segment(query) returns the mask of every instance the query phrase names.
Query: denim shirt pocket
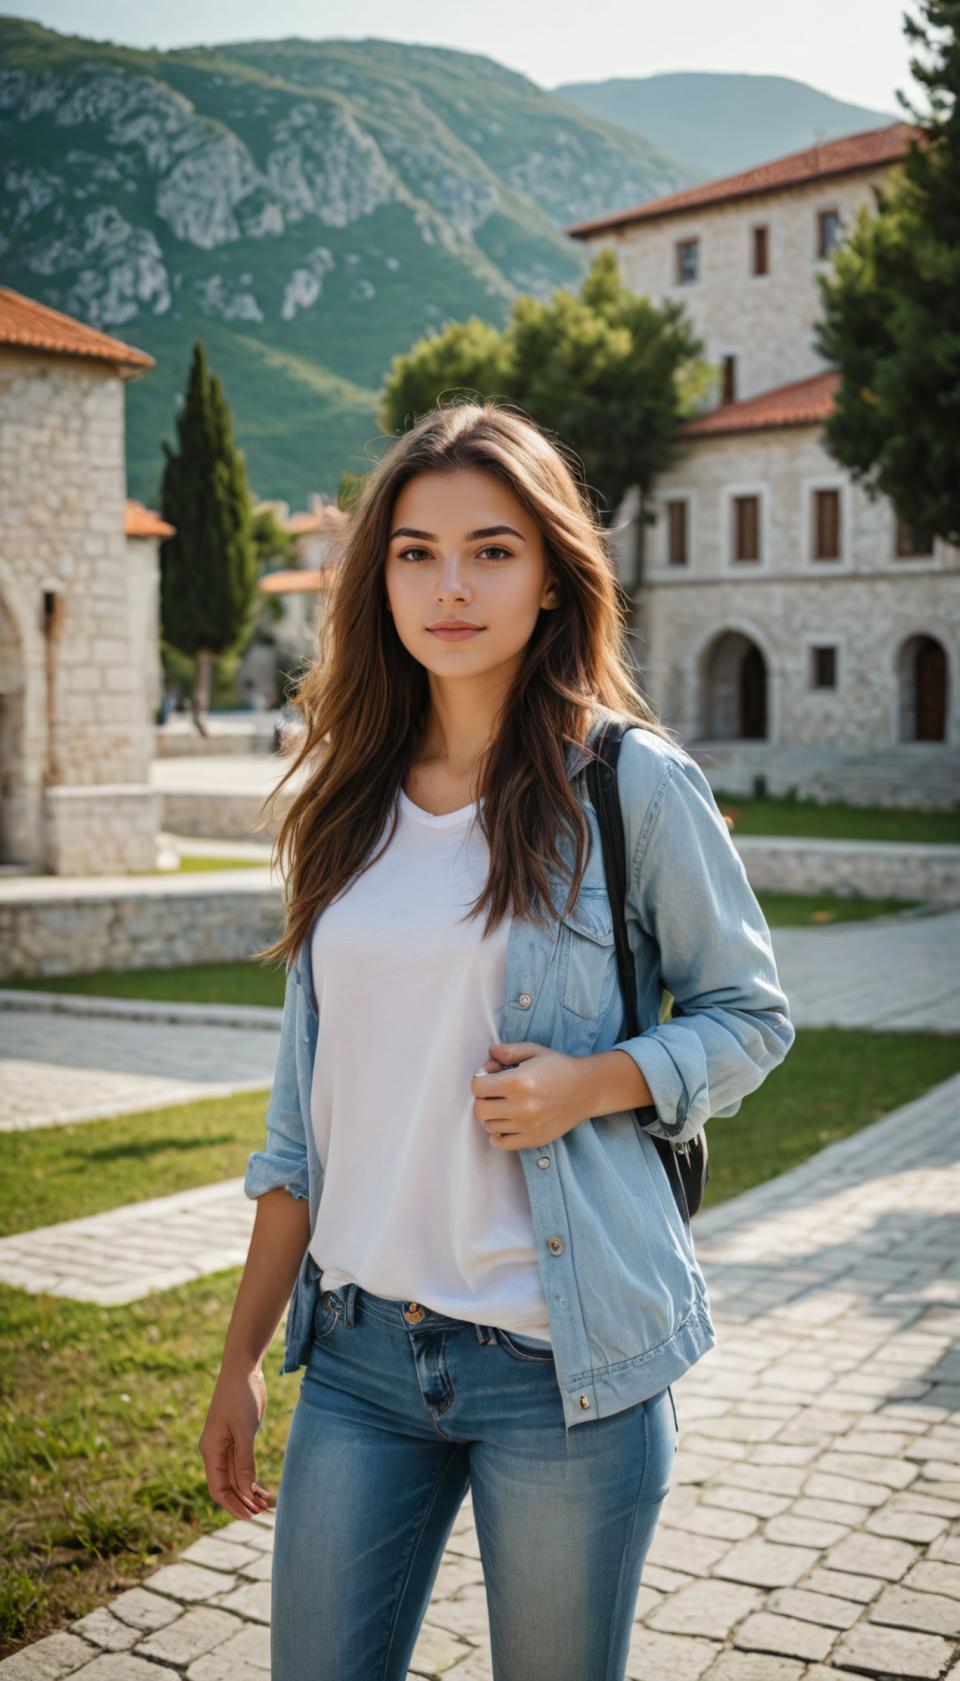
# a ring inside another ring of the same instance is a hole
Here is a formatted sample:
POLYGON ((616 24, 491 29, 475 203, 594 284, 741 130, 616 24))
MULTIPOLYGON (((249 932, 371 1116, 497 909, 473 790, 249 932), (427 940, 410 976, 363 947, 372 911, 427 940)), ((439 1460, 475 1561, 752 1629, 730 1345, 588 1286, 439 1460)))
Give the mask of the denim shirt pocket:
POLYGON ((595 1022, 607 1012, 618 984, 617 960, 611 907, 605 887, 581 887, 578 897, 570 911, 561 913, 557 960, 557 981, 559 1001, 564 1008, 585 1021, 595 1022))

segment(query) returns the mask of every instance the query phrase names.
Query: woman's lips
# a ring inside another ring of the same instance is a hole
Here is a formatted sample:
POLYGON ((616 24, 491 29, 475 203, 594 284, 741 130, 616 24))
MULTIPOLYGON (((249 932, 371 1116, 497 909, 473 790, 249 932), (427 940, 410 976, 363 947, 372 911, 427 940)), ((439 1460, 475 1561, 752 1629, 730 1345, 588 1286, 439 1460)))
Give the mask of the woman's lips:
POLYGON ((466 640, 480 633, 484 627, 454 628, 437 627, 439 628, 431 628, 431 633, 444 640, 457 641, 466 640))

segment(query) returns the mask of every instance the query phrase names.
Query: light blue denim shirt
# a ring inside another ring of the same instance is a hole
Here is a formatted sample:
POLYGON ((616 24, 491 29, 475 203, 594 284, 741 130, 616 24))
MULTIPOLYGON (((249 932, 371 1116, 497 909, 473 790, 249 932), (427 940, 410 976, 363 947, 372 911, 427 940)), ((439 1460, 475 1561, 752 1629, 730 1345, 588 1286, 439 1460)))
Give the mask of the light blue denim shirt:
MULTIPOLYGON (((636 1061, 654 1097, 642 1126, 631 1109, 584 1120, 545 1146, 520 1149, 566 1426, 606 1417, 666 1388, 717 1342, 706 1286, 696 1258, 690 1224, 682 1217, 650 1133, 682 1143, 712 1118, 730 1117, 786 1055, 796 1035, 778 977, 769 930, 704 772, 682 747, 639 727, 624 737, 617 769, 629 864, 627 928, 636 963, 640 1034, 626 1038, 598 824, 581 774, 589 755, 581 748, 567 748, 568 773, 591 829, 591 853, 574 909, 561 916, 567 887, 560 873, 549 876, 555 912, 548 931, 514 917, 507 944, 505 1001, 498 1022, 498 1040, 537 1042, 579 1057, 619 1047, 636 1061), (662 987, 674 995, 673 1016, 661 1022, 662 987)), ((314 1230, 324 1181, 311 1120, 310 1093, 319 1022, 307 939, 287 969, 279 1048, 266 1118, 266 1146, 250 1156, 243 1189, 251 1199, 279 1186, 309 1201, 310 1230, 314 1230)), ((305 1364, 322 1273, 307 1249, 289 1305, 281 1373, 305 1364)), ((572 871, 574 847, 565 833, 559 843, 565 867, 572 871)))

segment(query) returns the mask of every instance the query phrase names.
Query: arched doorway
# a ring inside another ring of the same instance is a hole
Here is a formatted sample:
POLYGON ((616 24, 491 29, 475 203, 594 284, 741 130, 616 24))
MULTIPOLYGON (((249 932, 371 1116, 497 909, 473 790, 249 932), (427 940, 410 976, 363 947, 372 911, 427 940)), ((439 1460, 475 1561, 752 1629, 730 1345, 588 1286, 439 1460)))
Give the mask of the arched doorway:
POLYGON ((703 734, 708 739, 765 740, 768 732, 768 684, 767 663, 763 652, 751 638, 739 631, 727 630, 717 636, 706 651, 702 662, 703 734))
POLYGON ((941 642, 928 634, 916 634, 905 641, 899 650, 897 671, 899 700, 899 740, 904 741, 945 741, 946 735, 948 674, 946 652, 941 642))

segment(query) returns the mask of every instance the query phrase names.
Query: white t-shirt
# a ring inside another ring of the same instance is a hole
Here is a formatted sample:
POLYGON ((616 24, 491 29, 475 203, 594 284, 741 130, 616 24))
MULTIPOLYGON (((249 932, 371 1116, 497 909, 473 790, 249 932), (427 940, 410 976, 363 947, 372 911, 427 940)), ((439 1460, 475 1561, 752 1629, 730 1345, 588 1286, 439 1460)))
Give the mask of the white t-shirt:
POLYGON ((489 851, 475 818, 477 803, 437 816, 417 807, 400 788, 397 832, 383 854, 324 909, 315 922, 310 949, 320 1023, 311 1092, 312 1119, 325 1181, 310 1247, 328 1289, 353 1281, 375 1294, 414 1301, 438 1312, 548 1343, 550 1332, 521 1160, 517 1152, 496 1147, 473 1111, 472 1075, 487 1061, 505 994, 509 916, 485 939, 482 916, 460 921, 486 881, 489 851))

